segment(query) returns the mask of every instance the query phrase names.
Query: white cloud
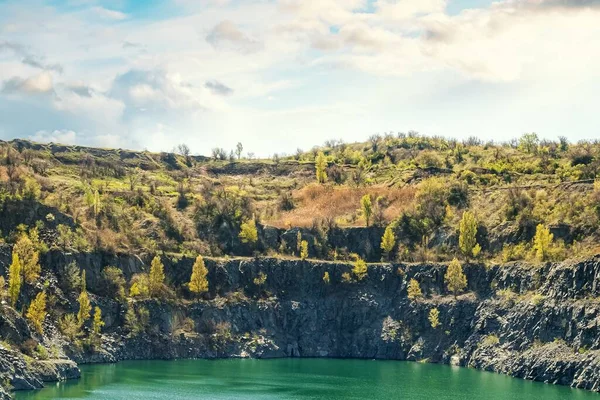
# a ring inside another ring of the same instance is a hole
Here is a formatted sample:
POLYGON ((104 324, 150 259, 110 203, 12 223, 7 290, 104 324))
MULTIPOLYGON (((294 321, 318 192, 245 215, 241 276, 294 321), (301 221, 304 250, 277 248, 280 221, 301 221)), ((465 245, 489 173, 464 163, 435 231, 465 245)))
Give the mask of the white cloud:
POLYGON ((43 72, 25 79, 18 77, 14 77, 4 82, 3 91, 9 93, 19 92, 30 93, 47 93, 53 91, 53 82, 52 75, 48 72, 43 72))
POLYGON ((54 142, 52 143, 71 144, 76 144, 77 136, 76 132, 69 130, 55 130, 51 132, 40 130, 33 135, 29 136, 29 139, 36 142, 47 143, 54 142))
MULTIPOLYGON (((584 105, 596 101, 591 89, 600 75, 600 0, 500 0, 487 8, 466 10, 456 15, 445 14, 447 0, 345 0, 205 1, 175 0, 179 11, 186 10, 186 15, 141 20, 122 12, 120 0, 109 3, 92 0, 79 0, 74 12, 44 5, 33 14, 24 0, 0 4, 0 116, 3 137, 65 131, 77 132, 76 142, 169 150, 174 137, 191 144, 202 153, 215 146, 234 146, 242 133, 249 145, 271 149, 268 141, 291 147, 322 142, 322 135, 345 135, 357 139, 382 129, 433 129, 440 134, 466 134, 473 108, 486 115, 480 118, 496 133, 504 126, 514 130, 510 136, 542 126, 552 131, 552 121, 562 124, 556 111, 546 118, 534 117, 540 104, 559 110, 559 99, 576 97, 584 105), (500 119, 497 104, 510 107, 500 119), (515 113, 520 115, 511 126, 507 123, 515 113), (302 137, 296 144, 288 132, 302 137)), ((588 110, 579 128, 588 133, 599 121, 588 110)))
POLYGON ((127 18, 127 14, 119 11, 112 10, 99 6, 94 6, 91 10, 95 15, 103 19, 119 21, 123 20, 127 18))

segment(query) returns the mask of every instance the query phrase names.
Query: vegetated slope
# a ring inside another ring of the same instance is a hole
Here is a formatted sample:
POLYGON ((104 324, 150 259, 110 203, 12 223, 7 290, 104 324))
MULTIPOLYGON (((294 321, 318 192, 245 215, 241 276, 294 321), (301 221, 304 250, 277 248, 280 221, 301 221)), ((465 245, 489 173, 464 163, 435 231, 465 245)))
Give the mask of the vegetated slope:
POLYGON ((373 137, 368 143, 348 144, 330 142, 314 151, 268 160, 246 159, 216 148, 212 158, 192 156, 184 145, 178 154, 125 151, 16 141, 0 142, 0 293, 3 303, 0 315, 0 364, 10 384, 17 389, 39 387, 42 381, 77 376, 78 370, 70 360, 85 362, 140 358, 247 356, 317 356, 409 359, 459 363, 530 378, 597 390, 596 270, 600 213, 600 185, 595 182, 600 161, 599 143, 542 142, 531 133, 514 142, 502 145, 421 137, 413 134, 373 137), (463 289, 460 273, 454 280, 459 297, 448 296, 444 266, 425 263, 452 260, 453 271, 463 263, 468 287, 463 289), (221 262, 206 260, 208 277, 201 257, 223 257, 221 262), (547 262, 579 257, 562 265, 547 262), (363 262, 389 261, 384 265, 368 266, 363 262), (395 262, 421 262, 413 267, 395 262), (239 255, 256 257, 228 260, 239 255))
POLYGON ((475 139, 462 142, 412 134, 373 136, 368 143, 349 144, 333 141, 310 152, 264 160, 249 159, 215 148, 212 158, 189 155, 189 149, 181 146, 182 154, 127 151, 32 143, 20 140, 0 143, 0 199, 5 220, 0 227, 6 242, 14 242, 19 221, 12 214, 26 201, 40 203, 56 212, 33 216, 25 223, 55 238, 49 245, 69 250, 123 252, 150 255, 160 251, 188 255, 299 255, 295 236, 299 228, 307 239, 309 256, 321 259, 347 259, 353 251, 369 261, 379 261, 382 255, 376 239, 369 246, 350 243, 346 246, 331 237, 345 235, 344 228, 368 228, 360 200, 368 194, 372 205, 368 230, 374 237, 389 225, 398 239, 389 256, 402 261, 449 260, 458 254, 458 227, 464 211, 471 211, 477 219, 480 258, 508 261, 533 258, 531 243, 539 223, 549 228, 554 237, 554 247, 547 258, 559 260, 571 255, 593 255, 597 250, 600 209, 600 187, 593 186, 600 163, 600 145, 593 142, 578 143, 539 141, 533 133, 506 144, 483 143, 475 139), (256 242, 244 243, 239 236, 242 223, 255 219, 259 235, 256 242), (316 183, 315 160, 322 151, 326 182, 316 183), (58 213, 66 216, 72 223, 57 222, 58 213))

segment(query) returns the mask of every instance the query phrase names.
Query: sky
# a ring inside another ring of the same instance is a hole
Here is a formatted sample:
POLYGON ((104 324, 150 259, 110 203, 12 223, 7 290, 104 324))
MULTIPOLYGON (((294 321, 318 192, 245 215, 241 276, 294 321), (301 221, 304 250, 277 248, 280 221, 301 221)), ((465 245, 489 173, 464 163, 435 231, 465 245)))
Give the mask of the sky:
POLYGON ((363 141, 373 134, 412 131, 461 139, 474 135, 486 140, 505 141, 532 131, 545 138, 568 137, 571 141, 598 138, 600 78, 600 0, 276 0, 0 0, 0 139, 24 138, 36 141, 169 152, 180 143, 186 143, 195 154, 209 154, 213 147, 233 148, 240 141, 245 151, 264 156, 307 150, 328 140, 363 141))

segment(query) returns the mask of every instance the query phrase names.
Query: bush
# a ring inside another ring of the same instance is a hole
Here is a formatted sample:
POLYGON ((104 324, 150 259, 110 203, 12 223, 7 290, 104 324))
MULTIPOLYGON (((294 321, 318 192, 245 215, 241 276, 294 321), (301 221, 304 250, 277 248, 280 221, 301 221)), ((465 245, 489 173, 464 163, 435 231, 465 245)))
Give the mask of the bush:
POLYGON ((125 317, 125 328, 134 336, 147 331, 149 327, 150 317, 149 311, 143 307, 138 307, 137 311, 133 306, 130 306, 127 311, 125 317))
POLYGON ((415 279, 410 279, 407 292, 407 296, 409 300, 416 300, 423 297, 419 282, 415 279))
POLYGON ((118 268, 113 266, 108 266, 103 269, 103 279, 104 293, 105 295, 118 300, 124 300, 126 296, 125 292, 125 288, 126 282, 123 272, 118 268))

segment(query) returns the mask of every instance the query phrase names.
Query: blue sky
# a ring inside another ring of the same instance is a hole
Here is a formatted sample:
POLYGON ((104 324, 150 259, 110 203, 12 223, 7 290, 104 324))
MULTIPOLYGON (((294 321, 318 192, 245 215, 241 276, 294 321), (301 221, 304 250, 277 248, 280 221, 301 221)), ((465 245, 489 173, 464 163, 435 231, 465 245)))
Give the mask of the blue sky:
POLYGON ((416 130, 424 134, 463 138, 473 135, 501 142, 531 131, 552 139, 562 134, 574 140, 596 138, 600 121, 594 105, 600 85, 600 3, 596 0, 387 0, 25 0, 0 0, 0 139, 22 138, 97 146, 158 150, 169 150, 183 141, 196 153, 209 153, 212 147, 232 148, 240 140, 248 151, 263 155, 294 152, 297 147, 306 149, 333 137, 356 142, 376 133, 416 130))

